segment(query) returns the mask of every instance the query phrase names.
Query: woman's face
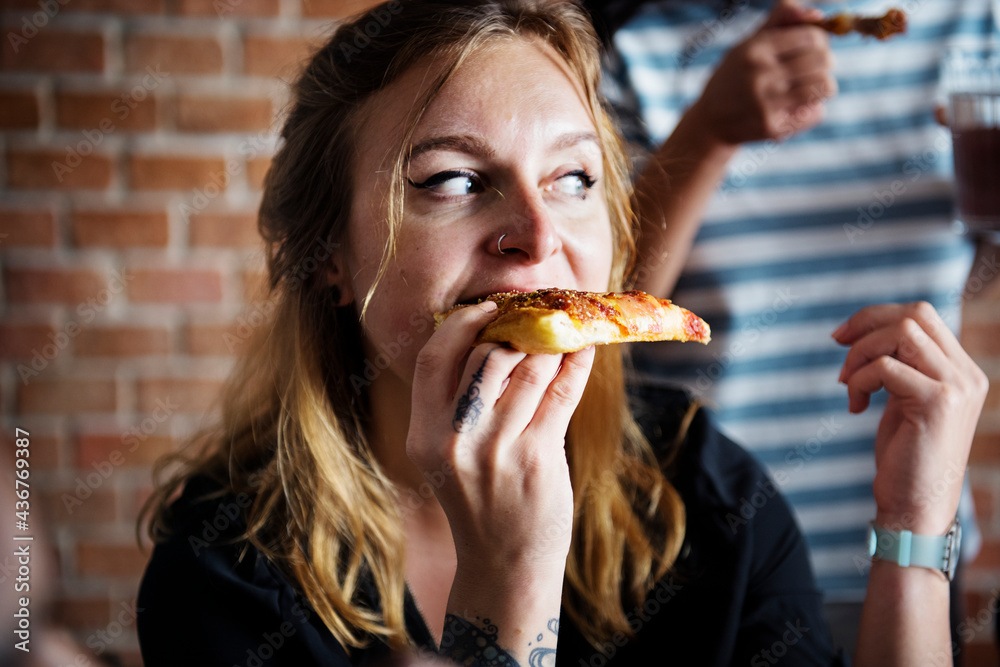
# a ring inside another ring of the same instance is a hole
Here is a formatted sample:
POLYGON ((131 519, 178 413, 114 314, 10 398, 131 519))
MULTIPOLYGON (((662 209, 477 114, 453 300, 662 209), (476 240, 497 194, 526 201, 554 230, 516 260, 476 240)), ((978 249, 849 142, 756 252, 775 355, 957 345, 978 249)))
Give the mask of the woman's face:
MULTIPOLYGON (((433 331, 428 318, 459 303, 473 302, 494 292, 555 287, 595 291, 607 290, 612 261, 612 234, 603 189, 602 153, 582 92, 554 51, 538 42, 515 40, 488 48, 468 59, 447 83, 423 115, 412 136, 402 225, 397 240, 397 251, 368 308, 364 325, 368 357, 410 382, 416 354, 433 331)), ((345 256, 346 280, 356 304, 362 300, 375 279, 385 246, 390 166, 403 137, 405 121, 434 71, 427 67, 415 67, 375 97, 360 135, 353 203, 345 256)))

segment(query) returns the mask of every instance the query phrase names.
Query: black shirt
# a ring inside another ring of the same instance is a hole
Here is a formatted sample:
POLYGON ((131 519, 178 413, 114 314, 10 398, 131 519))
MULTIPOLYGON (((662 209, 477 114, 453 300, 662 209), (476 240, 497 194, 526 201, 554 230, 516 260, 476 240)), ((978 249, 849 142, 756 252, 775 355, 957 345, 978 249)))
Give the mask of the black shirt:
MULTIPOLYGON (((693 421, 672 469, 671 480, 685 502, 688 527, 681 555, 672 571, 649 593, 643 605, 625 609, 634 637, 617 635, 598 649, 586 642, 567 614, 562 615, 558 645, 558 665, 567 667, 636 666, 668 664, 704 667, 715 665, 846 665, 834 648, 821 614, 821 595, 814 584, 805 543, 783 498, 756 460, 713 428, 706 412, 701 409, 693 421)), ((139 592, 138 631, 145 667, 184 665, 323 665, 331 667, 378 664, 388 653, 380 643, 347 655, 303 597, 280 571, 238 537, 244 529, 242 510, 250 499, 231 495, 210 500, 198 499, 220 489, 212 480, 200 476, 190 480, 174 506, 174 532, 169 540, 155 547, 139 592)), ((650 440, 662 450, 672 439, 689 400, 682 392, 646 387, 633 390, 636 416, 650 440)), ((404 619, 411 636, 421 647, 433 651, 434 643, 412 598, 407 594, 404 619)), ((366 595, 376 599, 369 581, 366 595)))

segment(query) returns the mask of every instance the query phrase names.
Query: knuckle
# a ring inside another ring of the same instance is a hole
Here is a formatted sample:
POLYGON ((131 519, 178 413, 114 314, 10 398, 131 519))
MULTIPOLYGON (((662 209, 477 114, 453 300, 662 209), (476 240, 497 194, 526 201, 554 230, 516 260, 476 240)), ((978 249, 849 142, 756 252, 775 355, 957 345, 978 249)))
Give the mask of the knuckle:
POLYGON ((445 359, 432 344, 427 344, 418 353, 415 362, 414 373, 416 377, 431 377, 439 373, 445 365, 445 359))
POLYGON ((933 322, 937 317, 937 312, 933 305, 926 301, 918 301, 910 304, 909 309, 912 318, 924 322, 933 322))
POLYGON ((568 380, 560 379, 553 382, 550 386, 549 391, 551 399, 556 405, 567 407, 575 405, 578 399, 578 392, 573 383, 568 380))

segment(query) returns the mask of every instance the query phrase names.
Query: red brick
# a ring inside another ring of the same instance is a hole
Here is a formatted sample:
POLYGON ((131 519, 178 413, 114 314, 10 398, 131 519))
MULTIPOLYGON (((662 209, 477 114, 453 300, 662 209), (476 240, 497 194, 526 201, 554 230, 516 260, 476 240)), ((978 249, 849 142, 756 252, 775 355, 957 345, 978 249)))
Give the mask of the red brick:
POLYGON ((56 236, 54 215, 51 210, 0 210, 0 248, 15 246, 50 247, 55 244, 56 236))
POLYGON ((271 100, 265 97, 233 97, 180 95, 177 101, 176 122, 178 130, 190 132, 247 132, 270 129, 272 123, 273 113, 271 100))
POLYGON ((256 190, 262 189, 265 176, 271 164, 271 157, 249 159, 247 165, 247 179, 249 187, 256 190))
MULTIPOLYGON (((61 438, 57 436, 42 435, 32 429, 28 435, 30 452, 29 456, 33 470, 43 469, 52 470, 59 468, 62 462, 61 447, 61 438)), ((15 444, 14 431, 10 431, 9 434, 5 431, 0 441, 0 451, 9 452, 13 455, 15 444)))
POLYGON ((50 28, 41 29, 30 39, 23 41, 22 24, 19 20, 13 30, 5 29, 0 62, 0 71, 50 71, 63 73, 70 72, 102 72, 105 65, 103 35, 96 33, 55 31, 50 28))
POLYGON ((17 129, 36 128, 39 123, 39 115, 37 95, 33 92, 0 91, 0 128, 9 129, 17 129))
POLYGON ((76 554, 78 572, 83 575, 90 575, 117 578, 129 578, 141 576, 148 558, 134 542, 117 543, 81 541, 77 546, 76 554))
POLYGON ((225 160, 218 158, 209 158, 154 155, 132 156, 129 165, 130 182, 133 189, 175 190, 204 189, 211 183, 221 184, 226 182, 225 160))
POLYGON ((0 359, 29 359, 36 354, 40 354, 39 350, 48 344, 53 343, 51 336, 55 336, 55 328, 46 324, 16 324, 6 323, 0 325, 0 359))
POLYGON ((130 72, 143 72, 148 66, 159 67, 164 73, 177 74, 220 74, 224 65, 221 43, 215 37, 190 37, 174 35, 129 34, 125 40, 125 50, 126 70, 130 72))
POLYGON ((187 344, 187 351, 190 355, 201 356, 226 356, 231 355, 238 351, 246 340, 246 336, 241 336, 242 331, 238 332, 236 324, 226 325, 189 325, 185 332, 187 344))
POLYGON ((970 456, 970 464, 977 464, 1000 463, 1000 433, 980 432, 975 435, 973 441, 970 456))
MULTIPOLYGON (((79 153, 71 146, 73 152, 69 153, 65 150, 59 152, 47 150, 37 151, 11 150, 8 154, 8 162, 7 166, 9 186, 13 188, 33 189, 40 188, 73 189, 106 189, 111 183, 114 162, 112 157, 91 152, 85 156, 79 153)), ((78 145, 84 146, 86 150, 93 150, 94 143, 82 138, 78 145)))
POLYGON ((60 92, 56 96, 56 122, 59 127, 86 130, 100 129, 109 126, 116 130, 153 130, 157 124, 157 104, 155 95, 146 94, 142 100, 139 93, 133 94, 133 90, 125 90, 117 93, 60 92))
POLYGON ((69 269, 8 269, 5 276, 7 297, 9 301, 17 303, 60 303, 75 305, 100 296, 109 283, 98 272, 82 269, 77 270, 69 269))
POLYGON ((72 599, 63 597, 57 599, 53 607, 55 624, 74 630, 87 630, 104 627, 110 622, 110 604, 107 598, 90 598, 72 599))
POLYGON ((210 3, 203 0, 180 0, 177 10, 179 14, 195 16, 209 16, 221 18, 244 17, 264 17, 277 16, 280 8, 280 0, 216 0, 210 3))
POLYGON ((72 226, 74 239, 77 245, 82 247, 97 246, 105 246, 125 248, 141 246, 152 247, 163 247, 167 245, 169 222, 165 212, 133 211, 78 211, 73 214, 72 226))
POLYGON ((115 381, 105 379, 88 379, 59 377, 50 372, 47 376, 44 371, 41 375, 30 379, 27 385, 18 385, 18 412, 22 414, 78 414, 90 412, 114 412, 117 406, 115 381))
POLYGON ((159 407, 162 411, 167 405, 172 412, 175 408, 178 413, 203 413, 213 407, 216 403, 223 385, 222 381, 199 378, 145 378, 138 381, 138 410, 143 413, 151 414, 159 407))
POLYGON ((972 667, 1000 665, 1000 654, 995 643, 991 641, 985 642, 975 642, 965 645, 962 651, 962 655, 964 664, 972 667))
POLYGON ((361 12, 377 4, 377 1, 369 0, 302 0, 302 11, 304 16, 312 18, 333 17, 345 17, 361 12))
POLYGON ((113 523, 116 519, 116 496, 110 486, 104 487, 108 480, 88 462, 87 466, 75 471, 73 477, 79 481, 60 489, 42 492, 41 500, 46 523, 56 525, 76 525, 80 523, 113 523))
POLYGON ((100 328, 87 328, 82 330, 76 339, 74 351, 77 357, 110 357, 119 358, 169 354, 171 350, 171 341, 169 329, 163 328, 114 327, 104 327, 100 328))
POLYGON ((132 272, 133 278, 130 283, 129 296, 131 300, 138 302, 173 303, 218 302, 222 297, 222 277, 217 271, 200 269, 196 270, 171 269, 157 270, 137 269, 132 272))
POLYGON ((83 470, 91 469, 94 462, 110 462, 113 466, 130 467, 140 466, 147 467, 153 463, 162 455, 178 449, 171 437, 156 434, 160 431, 166 434, 169 430, 169 416, 165 411, 144 417, 136 417, 133 424, 115 434, 84 434, 79 437, 76 448, 78 467, 83 470))
POLYGON ((256 213, 202 213, 192 215, 189 220, 189 242, 192 247, 259 248, 263 246, 263 242, 257 227, 257 218, 256 213))
POLYGON ((284 76, 294 76, 304 65, 309 56, 316 50, 316 46, 302 37, 273 37, 261 35, 252 35, 244 38, 244 72, 249 75, 265 77, 284 76))

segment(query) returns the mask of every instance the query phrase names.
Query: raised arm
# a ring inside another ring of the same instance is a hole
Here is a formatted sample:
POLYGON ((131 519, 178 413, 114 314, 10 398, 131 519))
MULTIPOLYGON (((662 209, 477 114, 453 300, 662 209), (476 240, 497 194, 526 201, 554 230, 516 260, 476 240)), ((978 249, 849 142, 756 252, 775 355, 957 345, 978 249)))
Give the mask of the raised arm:
POLYGON ((697 101, 684 114, 671 136, 657 149, 636 181, 635 205, 642 227, 636 287, 665 299, 672 292, 702 220, 705 207, 725 173, 726 166, 742 142, 778 140, 814 126, 823 118, 822 101, 836 93, 828 36, 817 26, 801 24, 823 14, 787 0, 780 0, 760 29, 725 55, 697 101))
MULTIPOLYGON (((883 387, 890 395, 877 435, 874 492, 877 508, 876 525, 898 533, 908 529, 913 535, 938 536, 946 534, 956 514, 972 439, 987 390, 987 377, 972 361, 932 307, 926 303, 881 305, 863 309, 833 334, 838 342, 851 346, 840 378, 848 387, 851 413, 866 410, 870 395, 883 387)), ((949 627, 949 589, 947 577, 938 570, 917 566, 903 567, 891 561, 874 558, 872 563, 855 659, 857 666, 879 665, 951 664, 952 649, 949 627)))

